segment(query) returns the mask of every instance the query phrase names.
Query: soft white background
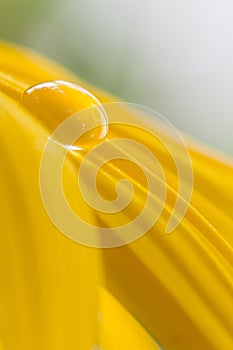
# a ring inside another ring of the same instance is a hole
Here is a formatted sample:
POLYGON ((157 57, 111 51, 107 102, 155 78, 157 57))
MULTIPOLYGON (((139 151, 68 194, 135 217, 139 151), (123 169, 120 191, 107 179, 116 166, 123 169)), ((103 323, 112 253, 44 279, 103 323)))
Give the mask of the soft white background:
POLYGON ((126 100, 147 105, 154 108, 171 121, 175 126, 193 136, 229 154, 233 154, 233 142, 232 138, 233 126, 233 0, 227 0, 85 0, 47 1, 35 2, 27 0, 13 1, 0 0, 0 29, 3 37, 32 47, 52 57, 66 65, 91 82, 113 92, 126 100))

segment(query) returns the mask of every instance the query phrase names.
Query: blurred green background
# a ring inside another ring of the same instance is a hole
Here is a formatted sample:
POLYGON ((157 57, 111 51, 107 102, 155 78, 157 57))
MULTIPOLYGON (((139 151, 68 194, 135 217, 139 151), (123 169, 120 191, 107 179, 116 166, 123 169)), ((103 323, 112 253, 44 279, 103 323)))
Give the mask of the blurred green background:
POLYGON ((88 81, 117 95, 127 101, 143 104, 156 110, 168 119, 178 128, 199 140, 227 153, 233 155, 233 143, 232 139, 233 125, 233 2, 229 0, 118 0, 65 0, 42 0, 38 1, 20 0, 0 0, 0 37, 35 49, 53 58, 66 66, 88 81))

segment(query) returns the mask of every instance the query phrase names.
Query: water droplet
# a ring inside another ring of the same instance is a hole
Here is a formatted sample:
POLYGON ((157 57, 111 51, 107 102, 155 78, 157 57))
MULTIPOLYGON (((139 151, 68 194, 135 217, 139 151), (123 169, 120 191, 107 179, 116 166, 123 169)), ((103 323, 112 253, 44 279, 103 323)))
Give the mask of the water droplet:
POLYGON ((108 119, 104 108, 95 96, 85 89, 73 83, 59 80, 54 81, 50 81, 37 84, 30 87, 23 93, 22 98, 24 106, 32 112, 36 117, 40 118, 43 123, 49 130, 51 132, 66 119, 82 110, 89 108, 91 112, 85 113, 80 113, 80 117, 77 120, 77 129, 81 131, 84 135, 78 141, 78 149, 87 147, 91 144, 95 144, 106 136, 108 129, 108 119), (99 108, 91 108, 90 107, 96 106, 99 108), (85 129, 90 131, 85 133, 85 129), (93 126, 92 130, 88 129, 93 126))

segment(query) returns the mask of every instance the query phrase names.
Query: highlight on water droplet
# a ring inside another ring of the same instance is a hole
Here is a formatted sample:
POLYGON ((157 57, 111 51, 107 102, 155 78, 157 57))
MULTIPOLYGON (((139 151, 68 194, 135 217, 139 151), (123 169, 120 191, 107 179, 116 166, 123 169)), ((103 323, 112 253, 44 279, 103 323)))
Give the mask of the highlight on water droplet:
POLYGON ((89 108, 89 113, 85 113, 85 118, 83 114, 77 115, 75 127, 77 131, 82 133, 82 137, 73 145, 73 149, 80 149, 87 148, 91 144, 96 144, 106 136, 108 129, 108 118, 104 108, 100 101, 91 93, 82 87, 74 83, 60 80, 53 81, 44 82, 31 86, 23 93, 22 98, 24 106, 32 112, 35 116, 41 120, 43 124, 48 128, 50 132, 54 130, 67 118, 85 109, 89 108), (90 108, 95 106, 97 108, 90 108))

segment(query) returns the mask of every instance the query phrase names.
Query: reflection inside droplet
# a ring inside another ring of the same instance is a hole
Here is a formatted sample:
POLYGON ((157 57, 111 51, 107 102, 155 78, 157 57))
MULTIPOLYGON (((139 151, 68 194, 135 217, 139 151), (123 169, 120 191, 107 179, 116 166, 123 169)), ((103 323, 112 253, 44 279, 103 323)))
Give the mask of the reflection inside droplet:
MULTIPOLYGON (((83 135, 74 145, 63 145, 70 150, 83 149, 87 148, 91 144, 95 144, 102 140, 106 136, 108 129, 108 119, 104 108, 97 98, 88 91, 81 87, 73 83, 60 80, 45 82, 31 86, 23 93, 22 98, 24 106, 30 110, 35 116, 41 120, 43 124, 48 128, 50 132, 57 128, 64 120, 84 109, 90 109, 86 114, 81 114, 77 119, 77 135, 80 131, 83 135), (91 108, 89 107, 97 106, 97 108, 91 108)), ((59 143, 59 140, 54 140, 58 143, 59 143)))

